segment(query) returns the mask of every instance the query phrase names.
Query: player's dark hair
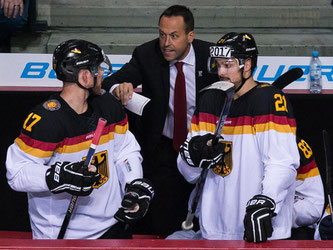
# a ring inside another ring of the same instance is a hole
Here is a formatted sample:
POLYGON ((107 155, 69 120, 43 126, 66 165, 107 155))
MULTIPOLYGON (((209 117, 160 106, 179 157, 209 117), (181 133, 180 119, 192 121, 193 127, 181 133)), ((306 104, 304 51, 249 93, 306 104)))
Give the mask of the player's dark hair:
POLYGON ((189 32, 194 30, 194 18, 192 13, 189 8, 185 7, 187 6, 177 5, 173 5, 168 8, 160 15, 159 22, 159 24, 162 17, 163 16, 169 17, 176 16, 182 16, 186 27, 185 28, 186 33, 190 33, 189 32))

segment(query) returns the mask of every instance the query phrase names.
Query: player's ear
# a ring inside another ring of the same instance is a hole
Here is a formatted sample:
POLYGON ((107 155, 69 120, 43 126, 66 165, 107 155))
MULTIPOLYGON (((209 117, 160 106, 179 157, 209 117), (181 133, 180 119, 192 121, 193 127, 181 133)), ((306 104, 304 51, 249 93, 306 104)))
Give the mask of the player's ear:
POLYGON ((245 71, 251 71, 252 62, 251 59, 247 59, 246 61, 245 59, 244 70, 245 71))
POLYGON ((82 71, 81 69, 78 75, 78 80, 80 84, 84 87, 89 88, 91 87, 90 84, 92 76, 90 71, 86 69, 82 69, 82 71))
POLYGON ((251 59, 246 59, 244 64, 243 73, 245 78, 246 76, 246 78, 250 75, 252 74, 251 69, 252 63, 251 59))

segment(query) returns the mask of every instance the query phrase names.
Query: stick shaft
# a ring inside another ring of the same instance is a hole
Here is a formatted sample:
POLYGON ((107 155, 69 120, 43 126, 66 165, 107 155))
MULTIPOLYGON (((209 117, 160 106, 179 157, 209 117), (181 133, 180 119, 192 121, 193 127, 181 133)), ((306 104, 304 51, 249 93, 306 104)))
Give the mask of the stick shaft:
POLYGON ((332 173, 333 172, 332 170, 330 150, 330 138, 328 132, 325 130, 322 131, 323 136, 324 148, 325 153, 326 169, 326 186, 328 198, 328 200, 331 212, 331 217, 333 223, 333 215, 332 208, 333 210, 332 204, 333 192, 332 173))
POLYGON ((330 153, 330 140, 328 132, 325 130, 322 131, 323 135, 324 149, 325 154, 326 168, 326 184, 327 192, 329 195, 333 195, 333 191, 332 174, 332 169, 330 153))
MULTIPOLYGON (((194 215, 202 194, 203 189, 209 169, 209 167, 205 169, 202 169, 198 182, 196 189, 196 192, 190 208, 187 215, 186 219, 182 224, 183 231, 184 230, 188 230, 192 229, 193 225, 192 220, 193 222, 194 215)), ((234 87, 232 87, 232 88, 226 91, 226 97, 223 109, 222 109, 218 123, 214 134, 214 138, 212 142, 213 146, 217 144, 220 137, 221 137, 221 133, 226 119, 229 112, 232 101, 232 99, 234 92, 234 87)))
POLYGON ((332 195, 328 195, 328 202, 330 207, 331 215, 331 220, 333 224, 333 219, 332 204, 332 195))
MULTIPOLYGON (((98 122, 97 127, 94 134, 91 145, 90 146, 83 167, 88 167, 90 164, 99 141, 104 127, 105 127, 107 121, 103 118, 99 118, 98 122)), ((74 195, 73 195, 70 202, 63 222, 60 231, 58 235, 58 239, 63 239, 67 229, 72 213, 75 207, 76 203, 78 199, 78 196, 74 195)))

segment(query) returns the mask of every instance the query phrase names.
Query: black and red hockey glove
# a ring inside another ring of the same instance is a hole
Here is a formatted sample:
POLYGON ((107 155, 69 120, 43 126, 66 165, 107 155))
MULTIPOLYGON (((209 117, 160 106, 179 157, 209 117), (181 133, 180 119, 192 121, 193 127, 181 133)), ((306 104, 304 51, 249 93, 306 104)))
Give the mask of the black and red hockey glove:
POLYGON ((51 192, 56 194, 58 193, 67 192, 73 195, 82 196, 87 196, 92 192, 94 183, 99 181, 101 177, 99 173, 89 172, 87 168, 83 167, 84 161, 72 163, 70 162, 57 162, 50 167, 46 172, 46 181, 47 185, 51 192))
POLYGON ((151 182, 147 179, 141 178, 143 179, 134 179, 131 183, 126 185, 125 190, 125 194, 121 203, 122 207, 116 212, 115 217, 118 221, 129 223, 135 222, 143 218, 147 212, 151 201, 154 195, 154 190, 151 182))
POLYGON ((181 145, 180 150, 180 154, 182 158, 188 165, 192 167, 211 168, 218 164, 223 158, 225 151, 226 146, 221 139, 216 145, 212 145, 211 142, 215 137, 213 134, 208 133, 208 134, 201 136, 195 136, 190 139, 186 139, 186 141, 181 145))
POLYGON ((266 242, 267 238, 271 237, 273 232, 272 221, 272 217, 276 215, 274 212, 275 208, 275 204, 274 200, 266 196, 262 195, 256 195, 251 199, 249 200, 246 206, 246 212, 244 220, 244 226, 245 230, 244 235, 244 240, 251 242, 255 242, 257 243, 262 242, 266 242))

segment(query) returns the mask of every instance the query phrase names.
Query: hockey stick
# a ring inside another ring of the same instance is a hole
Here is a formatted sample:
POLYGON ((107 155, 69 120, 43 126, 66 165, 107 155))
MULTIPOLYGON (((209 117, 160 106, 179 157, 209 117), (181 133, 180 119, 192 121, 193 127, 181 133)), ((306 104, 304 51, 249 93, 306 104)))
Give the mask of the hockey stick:
POLYGON ((332 208, 333 192, 332 173, 331 157, 330 154, 331 153, 330 148, 330 140, 328 132, 325 130, 322 131, 323 136, 324 148, 325 153, 326 169, 326 185, 328 197, 329 206, 331 210, 331 214, 332 224, 333 222, 333 215, 332 208))
MULTIPOLYGON (((210 89, 218 89, 226 92, 226 96, 223 109, 222 109, 217 126, 215 131, 214 136, 212 143, 214 145, 216 145, 221 135, 222 130, 231 106, 233 94, 235 89, 233 84, 228 82, 220 81, 213 84, 202 90, 203 91, 210 89)), ((193 227, 193 220, 200 198, 201 198, 203 189, 210 166, 208 168, 202 169, 198 182, 195 195, 192 203, 190 209, 189 207, 188 213, 186 219, 181 226, 183 230, 191 230, 193 227)))
MULTIPOLYGON (((94 154, 96 148, 99 142, 103 129, 105 126, 107 121, 103 118, 99 118, 96 130, 95 131, 91 144, 88 151, 86 159, 85 159, 83 167, 88 168, 90 164, 94 154)), ((63 239, 67 229, 71 216, 76 204, 78 197, 77 195, 73 195, 70 202, 63 222, 57 239, 63 239)))
POLYGON ((303 74, 303 70, 300 68, 294 68, 290 70, 281 75, 281 76, 272 83, 272 85, 282 90, 284 88, 291 83, 295 81, 300 78, 303 74))

